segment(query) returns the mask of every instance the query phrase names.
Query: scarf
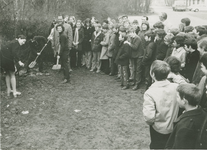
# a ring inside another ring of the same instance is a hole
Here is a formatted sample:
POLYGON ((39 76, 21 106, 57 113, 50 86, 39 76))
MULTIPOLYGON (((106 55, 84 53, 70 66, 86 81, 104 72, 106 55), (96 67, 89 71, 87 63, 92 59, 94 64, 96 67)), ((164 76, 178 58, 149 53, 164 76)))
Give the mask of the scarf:
POLYGON ((101 34, 101 30, 100 32, 96 33, 98 32, 94 32, 95 38, 95 39, 101 34))
POLYGON ((78 43, 79 39, 79 31, 77 27, 75 30, 74 41, 74 43, 78 43))

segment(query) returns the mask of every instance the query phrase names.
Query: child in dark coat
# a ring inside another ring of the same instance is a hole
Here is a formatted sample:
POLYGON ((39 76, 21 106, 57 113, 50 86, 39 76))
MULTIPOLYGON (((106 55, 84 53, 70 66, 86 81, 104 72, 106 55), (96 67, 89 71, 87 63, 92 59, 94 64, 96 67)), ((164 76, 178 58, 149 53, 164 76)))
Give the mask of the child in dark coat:
POLYGON ((155 42, 156 40, 155 44, 156 42, 156 50, 155 59, 158 60, 165 60, 163 59, 167 56, 166 55, 168 47, 164 42, 164 38, 166 34, 167 33, 163 30, 165 29, 158 29, 155 31, 156 35, 155 40, 156 38, 155 42))
POLYGON ((200 92, 198 88, 193 84, 180 84, 177 89, 177 90, 179 94, 177 101, 180 107, 185 109, 184 113, 175 121, 175 125, 173 131, 170 136, 166 145, 167 150, 168 149, 200 149, 199 145, 201 144, 202 145, 204 143, 197 143, 197 140, 200 132, 197 131, 201 131, 202 126, 206 116, 206 111, 202 110, 200 106, 198 106, 198 101, 200 96, 200 92))
POLYGON ((196 68, 196 66, 199 60, 200 56, 200 54, 198 50, 197 49, 197 43, 195 39, 193 38, 191 39, 187 39, 184 43, 184 47, 187 52, 186 57, 186 61, 184 73, 184 75, 191 83, 193 75, 196 68))
POLYGON ((147 44, 145 51, 144 50, 144 54, 143 58, 142 63, 144 70, 144 75, 146 87, 147 89, 151 84, 150 69, 150 67, 151 65, 154 60, 154 59, 153 55, 154 57, 156 50, 155 52, 156 48, 155 43, 154 44, 155 33, 154 33, 151 31, 147 31, 145 34, 146 46, 147 44))
POLYGON ((121 65, 121 86, 123 86, 122 90, 123 89, 124 90, 129 88, 128 78, 129 78, 128 72, 129 60, 131 53, 131 48, 128 43, 123 43, 127 40, 127 36, 126 29, 122 26, 121 25, 119 32, 120 36, 119 37, 120 44, 119 47, 119 51, 117 55, 116 62, 119 65, 121 65))

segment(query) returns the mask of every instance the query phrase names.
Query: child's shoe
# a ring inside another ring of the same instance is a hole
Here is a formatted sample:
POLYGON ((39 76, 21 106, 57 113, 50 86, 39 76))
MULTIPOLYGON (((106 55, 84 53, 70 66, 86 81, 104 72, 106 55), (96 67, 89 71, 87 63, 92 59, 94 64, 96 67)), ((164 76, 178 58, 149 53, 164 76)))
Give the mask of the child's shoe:
POLYGON ((17 96, 21 95, 21 92, 17 92, 17 91, 13 93, 13 95, 16 99, 17 96))

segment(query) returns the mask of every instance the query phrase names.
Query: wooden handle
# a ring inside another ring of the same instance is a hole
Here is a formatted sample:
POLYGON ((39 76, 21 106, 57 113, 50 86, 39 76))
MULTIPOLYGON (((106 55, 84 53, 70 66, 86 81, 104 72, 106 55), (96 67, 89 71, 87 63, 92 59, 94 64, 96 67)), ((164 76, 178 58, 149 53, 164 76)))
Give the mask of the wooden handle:
POLYGON ((60 64, 59 63, 59 57, 57 57, 57 60, 56 65, 60 64))

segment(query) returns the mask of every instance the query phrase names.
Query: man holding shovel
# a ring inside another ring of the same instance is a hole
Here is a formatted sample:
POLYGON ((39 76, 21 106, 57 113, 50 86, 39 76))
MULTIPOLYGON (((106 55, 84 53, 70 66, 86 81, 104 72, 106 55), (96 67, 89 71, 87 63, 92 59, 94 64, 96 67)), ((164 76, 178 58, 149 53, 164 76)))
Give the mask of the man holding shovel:
MULTIPOLYGON (((56 57, 59 52, 60 40, 59 42, 60 35, 59 37, 59 32, 58 32, 56 27, 59 25, 61 25, 65 28, 64 29, 63 33, 66 35, 68 47, 70 51, 72 47, 73 37, 73 32, 71 27, 70 24, 64 22, 63 18, 62 16, 58 16, 57 23, 51 32, 48 38, 50 41, 51 39, 52 47, 52 48, 54 52, 54 57, 56 57)), ((69 69, 71 69, 70 66, 70 62, 69 65, 69 69)), ((69 57, 68 58, 69 60, 69 57)))

